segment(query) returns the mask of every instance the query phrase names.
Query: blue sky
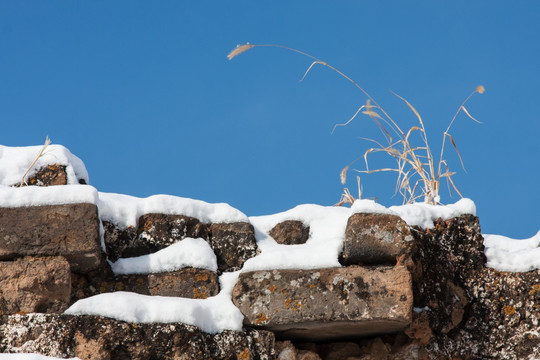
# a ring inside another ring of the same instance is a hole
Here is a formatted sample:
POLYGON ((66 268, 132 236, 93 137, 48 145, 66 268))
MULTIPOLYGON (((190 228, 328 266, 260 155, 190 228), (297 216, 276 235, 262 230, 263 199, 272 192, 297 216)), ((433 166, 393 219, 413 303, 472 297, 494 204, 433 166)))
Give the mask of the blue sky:
MULTIPOLYGON (((349 126, 330 134, 334 124, 346 121, 367 98, 359 91, 327 68, 315 67, 303 83, 298 81, 311 62, 307 58, 281 49, 255 48, 228 62, 226 55, 234 46, 248 42, 282 44, 303 50, 335 66, 357 81, 404 129, 416 124, 414 116, 390 91, 394 91, 411 102, 423 116, 434 153, 439 153, 443 132, 461 103, 478 85, 485 85, 486 93, 471 98, 466 109, 484 124, 478 125, 462 114, 451 129, 466 166, 465 174, 451 148, 445 149, 450 168, 458 173, 453 178, 464 196, 475 200, 483 231, 519 238, 532 237, 540 228, 540 154, 538 137, 540 132, 540 2, 532 1, 353 1, 113 1, 5 1, 0 3, 0 143, 11 146, 39 145, 48 134, 54 143, 64 145, 85 162, 92 185, 100 190, 143 197, 155 194, 168 194, 216 202, 227 202, 250 216, 281 212, 302 203, 336 204, 343 187, 338 179, 341 169, 370 146, 359 137, 381 138, 369 118, 359 117, 349 126)), ((394 174, 362 175, 364 197, 375 197, 384 205, 399 205, 403 199, 394 195, 394 174)), ((459 200, 443 191, 441 200, 447 204, 459 200)))

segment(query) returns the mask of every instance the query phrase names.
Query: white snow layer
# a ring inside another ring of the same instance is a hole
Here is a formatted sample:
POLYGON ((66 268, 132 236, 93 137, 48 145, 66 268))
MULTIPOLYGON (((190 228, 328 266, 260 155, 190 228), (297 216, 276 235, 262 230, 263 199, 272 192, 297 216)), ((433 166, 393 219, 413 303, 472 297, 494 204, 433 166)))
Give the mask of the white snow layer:
MULTIPOLYGON (((10 186, 20 183, 24 174, 30 167, 44 146, 11 147, 0 145, 0 185, 10 186)), ((45 148, 43 153, 32 167, 26 176, 25 180, 32 176, 36 171, 45 166, 54 164, 66 166, 67 180, 68 184, 78 184, 80 178, 89 184, 88 173, 82 160, 71 153, 68 149, 61 145, 50 145, 45 148)))
POLYGON ((328 267, 339 267, 338 255, 341 251, 347 221, 352 212, 349 208, 339 207, 329 207, 307 204, 298 206, 290 210, 273 215, 250 217, 249 220, 254 227, 258 248, 262 251, 259 255, 246 261, 243 267, 242 271, 281 269, 310 269, 328 267), (288 220, 297 220, 310 227, 310 235, 308 240, 305 244, 293 245, 282 245, 277 243, 268 233, 276 224, 288 220))
POLYGON ((125 274, 143 274, 176 271, 182 268, 191 267, 211 270, 212 271, 217 271, 217 260, 213 251, 208 242, 200 238, 185 238, 183 240, 151 254, 128 258, 120 258, 115 262, 110 264, 113 271, 116 275, 125 274))
POLYGON ((76 357, 67 359, 54 357, 45 356, 40 354, 32 353, 18 353, 16 354, 0 354, 0 360, 80 360, 82 359, 76 357))
POLYGON ((483 234, 484 239, 485 253, 487 260, 487 266, 495 269, 499 271, 522 272, 532 271, 530 270, 540 269, 540 230, 536 235, 528 239, 513 239, 499 235, 495 235, 483 234))
POLYGON ((219 203, 213 204, 198 200, 168 195, 156 195, 145 198, 139 198, 127 195, 100 192, 98 205, 101 219, 112 222, 121 228, 126 228, 130 226, 136 226, 138 218, 143 214, 156 213, 175 215, 183 215, 193 217, 204 223, 221 223, 248 222, 247 216, 238 210, 225 203, 219 203))
POLYGON ((243 315, 240 311, 232 302, 231 296, 233 287, 237 280, 239 272, 225 273, 220 277, 221 290, 218 295, 204 299, 196 299, 173 297, 141 295, 129 292, 122 292, 104 293, 78 301, 65 311, 66 314, 77 315, 98 315, 113 318, 118 320, 136 323, 166 323, 179 322, 184 324, 193 325, 208 333, 214 334, 226 330, 233 330, 238 331, 242 330, 243 315))
POLYGON ((0 360, 82 360, 78 358, 68 358, 70 359, 59 358, 48 356, 37 354, 29 354, 26 353, 22 354, 0 354, 0 360))
MULTIPOLYGON (((28 177, 44 166, 54 164, 65 165, 68 177, 68 186, 14 188, 9 186, 19 183, 23 175, 41 150, 43 146, 19 147, 0 146, 0 207, 16 207, 80 203, 92 203, 98 206, 100 218, 112 222, 121 228, 137 225, 138 218, 143 214, 154 213, 191 216, 205 223, 249 222, 253 225, 260 254, 246 262, 241 270, 233 273, 224 273, 220 276, 221 292, 216 296, 205 299, 193 299, 157 296, 148 296, 125 292, 106 293, 78 301, 67 310, 68 314, 95 314, 131 322, 145 323, 154 322, 180 322, 196 326, 209 333, 216 333, 227 329, 241 330, 243 317, 231 300, 231 294, 240 272, 267 269, 307 269, 327 267, 340 267, 338 257, 342 249, 345 229, 348 218, 355 213, 365 212, 399 215, 407 224, 431 228, 436 218, 449 219, 467 213, 476 215, 475 204, 468 198, 446 206, 419 203, 387 208, 370 200, 357 200, 351 208, 302 205, 281 213, 265 216, 249 217, 227 204, 210 204, 203 201, 165 195, 157 195, 146 198, 137 198, 132 196, 99 192, 91 186, 77 185, 80 178, 88 182, 88 174, 82 161, 60 145, 49 145, 29 173, 28 177), (309 240, 303 245, 279 245, 268 233, 277 224, 286 220, 298 220, 310 228, 309 240)), ((217 271, 216 257, 207 242, 202 239, 187 238, 155 253, 133 258, 120 259, 111 265, 116 274, 153 273, 172 271, 189 266, 217 271)), ((527 271, 540 268, 540 232, 530 239, 516 240, 497 235, 485 235, 485 252, 488 260, 487 265, 500 271, 527 271)), ((50 359, 39 355, 23 354, 25 359, 50 359)), ((10 358, 16 358, 17 354, 9 354, 10 358)), ((1 359, 9 355, 0 355, 1 359)))
POLYGON ((98 192, 94 187, 87 185, 75 185, 53 186, 44 187, 38 186, 26 186, 18 188, 0 185, 0 206, 9 208, 16 207, 39 206, 47 205, 70 204, 85 203, 98 204, 98 192))

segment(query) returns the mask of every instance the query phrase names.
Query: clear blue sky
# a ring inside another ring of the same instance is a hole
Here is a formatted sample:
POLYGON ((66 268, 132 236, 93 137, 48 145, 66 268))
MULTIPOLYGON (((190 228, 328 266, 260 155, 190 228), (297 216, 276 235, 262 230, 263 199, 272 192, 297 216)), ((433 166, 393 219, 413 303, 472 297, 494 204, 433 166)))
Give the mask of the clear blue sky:
MULTIPOLYGON (((465 97, 481 83, 487 91, 472 98, 466 108, 484 124, 478 125, 464 116, 459 117, 452 131, 468 172, 463 172, 451 148, 447 148, 449 166, 458 173, 454 178, 463 195, 475 200, 483 231, 525 239, 540 230, 540 20, 540 1, 365 1, 347 1, 0 1, 0 143, 11 146, 39 145, 48 134, 54 143, 64 145, 85 162, 92 185, 101 191, 122 193, 142 197, 162 193, 216 202, 226 202, 249 215, 271 214, 303 203, 336 204, 342 189, 338 176, 342 168, 366 150, 369 144, 358 137, 379 137, 375 126, 364 117, 330 135, 334 124, 346 121, 366 99, 362 93, 327 69, 315 68, 303 83, 298 81, 311 62, 307 58, 279 49, 255 48, 229 62, 225 56, 235 46, 246 42, 283 44, 303 50, 336 66, 363 86, 405 129, 414 124, 414 116, 389 90, 407 98, 422 113, 435 154, 439 151, 444 129, 465 97)), ((365 197, 376 197, 385 206, 401 204, 400 196, 393 197, 395 176, 391 174, 361 175, 365 197)), ((458 200, 443 192, 441 201, 450 203, 458 200)))

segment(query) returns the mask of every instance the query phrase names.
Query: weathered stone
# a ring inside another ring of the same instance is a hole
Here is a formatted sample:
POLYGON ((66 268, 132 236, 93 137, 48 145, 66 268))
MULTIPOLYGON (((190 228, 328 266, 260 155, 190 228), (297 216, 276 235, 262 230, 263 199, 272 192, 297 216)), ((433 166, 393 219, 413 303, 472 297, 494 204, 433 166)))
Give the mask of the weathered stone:
POLYGON ((101 268, 90 272, 84 275, 72 273, 72 296, 71 303, 81 299, 102 293, 118 291, 127 291, 147 295, 172 296, 198 299, 202 299, 219 294, 219 279, 216 273, 205 269, 189 268, 185 268, 175 271, 163 273, 145 274, 115 275, 106 262, 101 268))
POLYGON ((242 273, 233 291, 233 302, 244 315, 246 325, 273 331, 282 338, 294 339, 325 340, 350 336, 363 336, 401 331, 410 324, 412 307, 412 293, 411 276, 404 267, 386 267, 368 268, 355 266, 346 268, 333 268, 314 270, 287 270, 259 271, 242 273))
POLYGON ((65 257, 70 264, 73 271, 84 272, 97 268, 100 264, 101 254, 98 213, 95 204, 68 204, 66 205, 52 205, 31 207, 9 208, 0 208, 0 260, 12 260, 18 257, 27 255, 34 256, 51 256, 60 255, 65 257))
POLYGON ((123 257, 132 257, 146 254, 146 249, 137 244, 137 231, 135 227, 131 226, 125 229, 121 229, 113 223, 108 221, 102 221, 104 232, 104 239, 107 256, 110 261, 114 262, 123 257))
POLYGON ((401 255, 413 239, 409 227, 400 217, 386 214, 358 213, 352 215, 349 219, 347 224, 343 246, 342 261, 343 265, 366 264, 395 264, 397 257, 401 255))
POLYGON ((289 220, 279 223, 270 230, 269 234, 277 243, 290 245, 295 244, 304 244, 308 239, 310 230, 309 226, 305 226, 301 221, 293 220, 289 220))
POLYGON ((193 326, 178 324, 136 324, 123 322, 96 316, 80 316, 29 314, 25 316, 17 315, 0 317, 0 352, 6 353, 23 352, 29 353, 33 352, 45 355, 65 358, 77 356, 83 360, 127 359, 138 360, 146 359, 177 360, 243 359, 264 360, 274 359, 274 337, 272 333, 264 331, 248 330, 244 332, 226 331, 214 335, 205 333, 193 326))
POLYGON ((38 258, 27 257, 8 262, 0 262, 0 314, 10 314, 23 312, 61 313, 69 307, 71 287, 69 263, 62 257, 42 257, 38 258))
POLYGON ((257 254, 257 248, 254 229, 251 224, 243 222, 235 223, 222 223, 210 225, 210 244, 217 258, 218 269, 220 272, 233 271, 241 269, 245 261, 253 257, 257 254))
POLYGON ((208 225, 200 222, 197 218, 181 215, 173 215, 152 213, 142 215, 138 221, 137 239, 141 244, 145 244, 154 252, 180 241, 187 237, 208 239, 208 225))
MULTIPOLYGON (((65 185, 67 184, 67 179, 66 166, 62 165, 54 164, 52 165, 48 165, 41 168, 33 175, 27 179, 26 183, 27 185, 42 186, 65 185)), ((20 184, 17 184, 18 187, 20 184)))
POLYGON ((332 343, 324 344, 321 348, 320 352, 322 356, 325 360, 335 360, 348 359, 352 357, 356 357, 362 355, 360 347, 357 343, 351 342, 339 342, 337 343, 332 343))
POLYGON ((139 216, 137 229, 130 227, 123 229, 108 221, 103 221, 104 230, 105 232, 104 237, 108 258, 113 262, 121 258, 132 257, 150 254, 169 246, 186 238, 187 237, 209 239, 209 234, 208 225, 192 217, 181 215, 175 215, 152 213, 139 216))
POLYGON ((219 280, 217 274, 209 270, 190 268, 185 268, 178 271, 164 273, 148 274, 121 275, 115 277, 114 281, 110 282, 105 281, 100 284, 99 293, 117 291, 128 291, 148 295, 170 296, 201 299, 216 295, 219 291, 219 280))
POLYGON ((429 354, 429 358, 512 359, 531 359, 540 358, 540 338, 538 331, 540 319, 540 270, 531 271, 526 273, 501 273, 485 266, 486 260, 480 226, 477 218, 471 215, 464 215, 458 218, 444 221, 440 219, 436 220, 433 228, 428 230, 418 229, 413 233, 416 239, 412 254, 413 270, 414 307, 425 309, 406 332, 413 340, 413 344, 429 354), (419 328, 419 321, 428 323, 433 334, 419 328))

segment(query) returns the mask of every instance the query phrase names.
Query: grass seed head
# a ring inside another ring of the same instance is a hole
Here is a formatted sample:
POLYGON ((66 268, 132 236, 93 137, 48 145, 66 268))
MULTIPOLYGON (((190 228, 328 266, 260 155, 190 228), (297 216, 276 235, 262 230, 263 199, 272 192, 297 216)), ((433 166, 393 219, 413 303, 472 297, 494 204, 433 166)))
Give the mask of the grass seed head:
POLYGON ((247 44, 241 45, 237 45, 237 47, 230 52, 227 56, 228 59, 231 60, 235 57, 244 52, 254 47, 256 45, 252 45, 248 43, 247 44))

